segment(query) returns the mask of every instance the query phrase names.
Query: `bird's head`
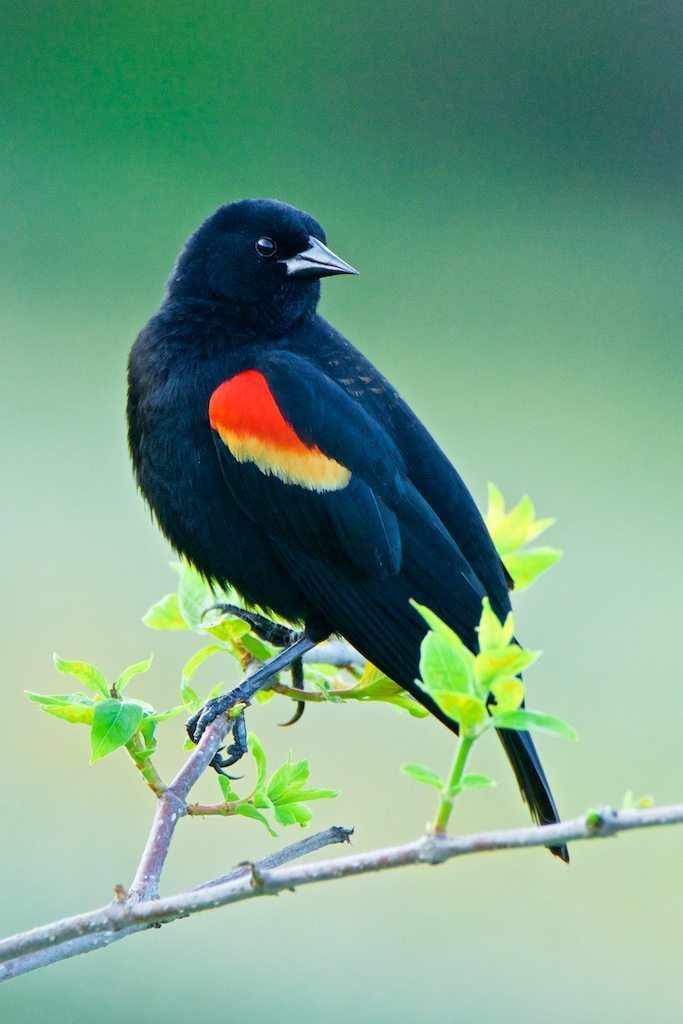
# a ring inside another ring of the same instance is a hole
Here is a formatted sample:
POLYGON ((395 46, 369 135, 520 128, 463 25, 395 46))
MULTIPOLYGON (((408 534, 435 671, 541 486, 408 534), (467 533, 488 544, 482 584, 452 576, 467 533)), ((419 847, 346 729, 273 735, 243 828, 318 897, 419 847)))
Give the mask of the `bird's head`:
POLYGON ((283 334, 298 320, 313 315, 319 298, 321 277, 339 274, 356 274, 355 270, 327 248, 324 230, 309 214, 275 200, 249 199, 222 206, 203 223, 187 242, 178 260, 168 286, 170 299, 197 299, 219 304, 235 327, 275 336, 283 334))

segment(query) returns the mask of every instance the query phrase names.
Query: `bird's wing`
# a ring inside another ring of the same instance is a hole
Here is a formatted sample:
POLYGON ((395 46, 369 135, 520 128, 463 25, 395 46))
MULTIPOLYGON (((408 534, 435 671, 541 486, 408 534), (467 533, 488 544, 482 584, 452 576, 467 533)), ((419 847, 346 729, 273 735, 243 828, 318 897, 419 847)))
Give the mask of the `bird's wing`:
POLYGON ((417 490, 439 518, 464 555, 482 584, 499 616, 504 616, 510 608, 508 592, 513 584, 498 555, 482 517, 468 489, 455 468, 423 424, 394 388, 361 352, 319 317, 320 329, 317 336, 316 359, 363 408, 367 414, 380 423, 399 451, 408 477, 417 490))
MULTIPOLYGON (((223 382, 212 395, 209 412, 223 475, 235 501, 268 535, 282 555, 291 576, 309 589, 311 573, 317 574, 314 590, 321 613, 326 612, 334 628, 349 634, 353 630, 335 623, 350 623, 350 604, 359 604, 364 586, 383 596, 377 605, 377 631, 382 629, 381 617, 393 607, 397 622, 408 615, 414 633, 416 617, 408 602, 410 597, 426 603, 450 622, 468 642, 475 643, 474 628, 479 618, 484 589, 443 524, 408 479, 400 452, 383 427, 337 384, 300 356, 280 351, 265 356, 252 367, 223 382)), ((358 608, 359 621, 365 617, 358 608)))

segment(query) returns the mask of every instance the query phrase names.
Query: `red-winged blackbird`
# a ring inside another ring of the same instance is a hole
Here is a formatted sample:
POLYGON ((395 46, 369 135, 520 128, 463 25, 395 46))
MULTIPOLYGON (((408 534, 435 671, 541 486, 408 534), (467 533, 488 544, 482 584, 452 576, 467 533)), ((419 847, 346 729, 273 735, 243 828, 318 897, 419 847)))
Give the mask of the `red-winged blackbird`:
MULTIPOLYGON (((170 544, 209 579, 234 586, 247 603, 304 625, 302 638, 276 662, 283 666, 330 634, 339 634, 456 732, 458 727, 415 685, 425 624, 409 603, 410 597, 438 613, 473 651, 484 594, 501 620, 509 610, 508 579, 477 507, 458 473, 399 394, 366 358, 316 312, 322 277, 356 272, 327 248, 324 230, 310 215, 272 200, 246 200, 221 207, 190 237, 175 266, 164 302, 137 338, 130 357, 128 412, 130 449, 139 486, 170 544)), ((534 819, 543 824, 558 821, 556 807, 530 735, 505 730, 498 732, 534 819)), ((195 739, 209 720, 227 706, 218 701, 193 725, 195 739)), ((565 847, 552 851, 567 859, 565 847)))

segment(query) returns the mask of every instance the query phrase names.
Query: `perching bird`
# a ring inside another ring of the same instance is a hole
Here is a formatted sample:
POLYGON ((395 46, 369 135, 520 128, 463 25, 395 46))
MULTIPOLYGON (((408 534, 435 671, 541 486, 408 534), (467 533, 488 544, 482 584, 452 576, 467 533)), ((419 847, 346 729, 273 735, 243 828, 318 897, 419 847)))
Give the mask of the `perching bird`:
MULTIPOLYGON (((461 478, 413 411, 371 363, 316 312, 322 277, 356 272, 327 248, 324 230, 310 215, 277 201, 257 199, 223 205, 189 238, 174 268, 165 300, 138 337, 130 355, 128 408, 129 442, 137 483, 171 545, 207 578, 235 588, 247 603, 304 625, 304 633, 289 657, 277 655, 279 668, 331 634, 339 634, 456 732, 456 725, 415 683, 426 624, 410 605, 411 598, 435 611, 474 652, 484 594, 501 620, 510 609, 509 580, 476 505, 461 478)), ((501 730, 499 735, 535 821, 545 824, 558 821, 554 800, 529 733, 501 730)), ((225 707, 210 708, 201 725, 225 707)), ((552 851, 568 860, 565 846, 552 851)))

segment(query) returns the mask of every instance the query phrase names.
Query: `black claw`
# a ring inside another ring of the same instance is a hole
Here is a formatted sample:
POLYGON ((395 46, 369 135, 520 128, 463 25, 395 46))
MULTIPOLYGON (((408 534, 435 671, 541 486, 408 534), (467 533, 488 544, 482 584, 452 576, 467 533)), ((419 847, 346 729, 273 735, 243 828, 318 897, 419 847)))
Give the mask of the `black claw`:
POLYGON ((303 701, 297 701, 295 711, 292 717, 284 723, 279 723, 280 727, 289 727, 297 723, 303 715, 307 703, 303 701))
POLYGON ((216 772, 216 773, 232 781, 236 781, 244 777, 240 776, 231 775, 225 771, 223 769, 233 763, 230 758, 223 759, 220 755, 220 751, 219 750, 209 764, 216 772))
POLYGON ((227 747, 226 752, 227 756, 224 758, 220 756, 220 751, 215 755, 210 764, 216 772, 232 780, 241 778, 241 776, 232 776, 222 770, 237 763, 247 752, 247 734, 244 713, 234 720, 234 724, 232 728, 234 742, 227 747))
MULTIPOLYGON (((304 690, 304 676, 303 663, 302 659, 297 659, 291 666, 292 683, 295 688, 300 690, 304 690)), ((289 727, 297 723, 303 715, 306 705, 304 701, 297 701, 294 713, 290 720, 280 724, 281 727, 289 727)))

